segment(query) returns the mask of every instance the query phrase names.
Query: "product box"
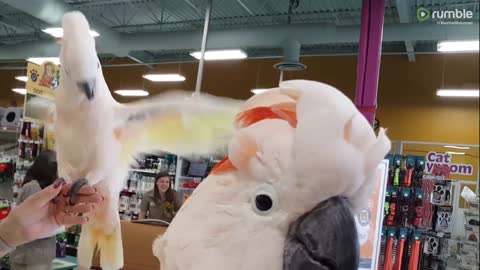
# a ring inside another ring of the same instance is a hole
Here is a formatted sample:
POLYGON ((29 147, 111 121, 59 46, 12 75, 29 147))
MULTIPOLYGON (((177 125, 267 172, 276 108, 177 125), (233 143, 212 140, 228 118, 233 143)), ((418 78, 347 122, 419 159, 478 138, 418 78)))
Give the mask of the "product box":
POLYGON ((480 240, 479 235, 479 221, 480 219, 478 209, 469 209, 464 211, 465 221, 464 226, 465 224, 465 239, 468 241, 478 242, 480 240))
POLYGON ((478 269, 479 259, 478 243, 460 243, 459 246, 459 255, 460 263, 459 268, 468 269, 478 269))

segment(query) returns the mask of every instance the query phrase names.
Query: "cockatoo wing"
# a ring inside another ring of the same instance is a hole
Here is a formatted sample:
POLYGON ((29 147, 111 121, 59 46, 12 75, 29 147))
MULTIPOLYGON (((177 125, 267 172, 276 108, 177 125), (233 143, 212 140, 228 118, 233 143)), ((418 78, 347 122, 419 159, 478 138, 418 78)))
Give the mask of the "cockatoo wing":
POLYGON ((128 158, 139 153, 155 151, 164 151, 187 156, 191 154, 211 154, 226 146, 234 130, 234 120, 243 102, 227 98, 216 97, 206 94, 194 95, 190 92, 182 91, 172 91, 144 101, 124 104, 118 104, 115 113, 116 124, 115 135, 122 144, 122 157, 128 158))
POLYGON ((27 100, 25 106, 27 111, 26 112, 27 116, 33 117, 47 124, 52 124, 55 119, 55 105, 54 101, 46 98, 34 96, 30 96, 27 100))

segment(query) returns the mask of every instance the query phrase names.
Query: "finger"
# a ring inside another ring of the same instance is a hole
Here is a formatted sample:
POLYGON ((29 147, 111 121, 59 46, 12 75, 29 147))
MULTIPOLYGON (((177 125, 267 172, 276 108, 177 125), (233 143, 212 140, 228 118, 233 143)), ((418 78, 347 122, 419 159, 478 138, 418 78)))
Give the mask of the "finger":
MULTIPOLYGON (((81 195, 77 196, 75 200, 75 204, 84 203, 93 203, 98 204, 102 202, 104 200, 102 196, 97 194, 93 195, 81 195)), ((66 199, 68 199, 67 197, 66 199)))
POLYGON ((72 183, 67 183, 69 184, 65 184, 62 188, 61 194, 64 196, 68 196, 70 190, 72 186, 72 183))
POLYGON ((69 203, 72 205, 76 203, 76 199, 78 195, 78 192, 83 186, 88 185, 88 180, 83 178, 74 182, 70 190, 69 195, 70 198, 69 203))
POLYGON ((78 204, 71 206, 67 206, 64 208, 64 212, 74 214, 83 213, 87 213, 92 211, 96 208, 95 204, 78 204))
POLYGON ((60 226, 61 225, 67 226, 76 225, 80 225, 85 223, 88 222, 89 218, 85 216, 75 216, 64 213, 63 213, 58 216, 57 220, 60 226))
POLYGON ((97 193, 97 189, 92 186, 88 185, 84 185, 78 190, 77 194, 80 195, 93 195, 97 193))
MULTIPOLYGON (((92 195, 98 192, 97 191, 93 186, 87 185, 83 185, 76 193, 76 194, 81 195, 92 195)), ((69 196, 69 194, 72 188, 73 184, 74 183, 67 183, 69 184, 65 184, 62 188, 62 195, 65 196, 69 196)))
POLYGON ((61 186, 65 183, 63 179, 58 179, 51 185, 36 193, 29 198, 29 199, 34 205, 38 205, 42 206, 46 204, 55 198, 59 194, 61 190, 61 186))
MULTIPOLYGON (((92 195, 80 195, 76 196, 75 200, 73 205, 78 204, 83 204, 87 203, 100 204, 104 200, 103 196, 96 194, 92 195)), ((62 195, 64 196, 59 196, 56 198, 57 202, 57 205, 64 206, 71 205, 70 202, 70 196, 66 195, 62 195)))

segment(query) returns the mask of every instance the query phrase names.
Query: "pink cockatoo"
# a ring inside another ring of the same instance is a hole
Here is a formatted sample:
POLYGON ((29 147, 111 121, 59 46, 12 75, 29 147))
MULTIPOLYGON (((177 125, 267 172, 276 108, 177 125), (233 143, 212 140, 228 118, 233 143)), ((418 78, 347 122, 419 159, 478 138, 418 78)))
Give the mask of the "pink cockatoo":
POLYGON ((81 269, 90 269, 95 249, 99 249, 101 267, 105 270, 117 270, 123 267, 123 253, 118 206, 119 193, 124 185, 130 166, 134 163, 135 157, 141 153, 163 151, 182 155, 210 153, 225 146, 234 129, 234 119, 242 103, 229 99, 205 95, 191 95, 191 93, 178 91, 160 95, 143 101, 121 104, 114 100, 102 74, 102 70, 95 47, 95 40, 90 34, 89 23, 81 12, 71 12, 63 16, 63 36, 61 41, 60 70, 60 83, 55 96, 55 107, 52 111, 55 130, 58 166, 58 174, 68 182, 73 182, 71 200, 75 200, 75 193, 84 184, 93 185, 106 200, 88 216, 89 222, 83 226, 78 249, 78 262, 81 269))
POLYGON ((354 270, 358 268, 358 242, 354 214, 366 204, 375 170, 390 149, 390 142, 382 128, 376 136, 371 126, 348 98, 335 88, 319 82, 299 80, 281 82, 279 87, 254 96, 247 101, 236 118, 236 128, 228 148, 228 155, 196 189, 177 214, 164 235, 153 242, 153 254, 159 258, 161 270, 209 270, 214 269, 247 270, 257 269, 268 270, 310 270, 331 269, 354 270))

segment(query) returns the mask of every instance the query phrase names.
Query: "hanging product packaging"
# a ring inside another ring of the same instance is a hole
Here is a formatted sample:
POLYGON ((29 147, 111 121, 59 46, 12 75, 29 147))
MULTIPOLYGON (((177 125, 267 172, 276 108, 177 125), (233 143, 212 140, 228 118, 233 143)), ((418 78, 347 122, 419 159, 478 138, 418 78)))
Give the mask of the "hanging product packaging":
POLYGON ((427 235, 425 238, 424 247, 424 253, 427 254, 437 255, 439 254, 440 246, 440 242, 439 238, 431 235, 427 235))
POLYGON ((439 207, 439 208, 437 212, 437 217, 436 226, 435 228, 437 232, 441 232, 450 233, 451 228, 452 214, 452 208, 450 207, 439 207))
POLYGON ((432 191, 430 200, 432 204, 442 206, 450 206, 451 204, 451 182, 449 181, 436 180, 434 183, 433 191, 432 191))
POLYGON ((475 243, 476 243, 480 240, 479 233, 480 220, 479 215, 478 209, 465 209, 464 212, 465 221, 464 225, 465 229, 465 238, 467 241, 471 241, 475 243))
POLYGON ((400 176, 401 168, 403 157, 402 155, 395 155, 394 160, 394 170, 393 185, 395 186, 399 186, 400 184, 400 176))
POLYGON ((130 198, 127 193, 123 192, 122 192, 120 196, 119 203, 119 211, 124 212, 126 212, 128 210, 129 206, 129 200, 130 198))
POLYGON ((411 222, 411 225, 417 228, 420 226, 422 220, 423 210, 423 191, 419 189, 416 189, 415 192, 415 197, 413 213, 411 222))

